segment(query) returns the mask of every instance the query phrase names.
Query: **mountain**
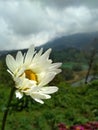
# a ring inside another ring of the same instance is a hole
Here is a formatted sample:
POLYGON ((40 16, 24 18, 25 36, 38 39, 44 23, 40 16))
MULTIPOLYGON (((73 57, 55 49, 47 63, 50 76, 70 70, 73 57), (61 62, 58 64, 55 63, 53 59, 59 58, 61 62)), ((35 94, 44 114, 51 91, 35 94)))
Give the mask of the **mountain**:
POLYGON ((6 58, 4 57, 8 54, 14 55, 12 56, 17 55, 15 54, 19 51, 22 51, 24 53, 28 50, 26 49, 20 49, 18 50, 6 50, 0 51, 0 59, 6 58))
POLYGON ((98 36, 97 39, 96 37, 90 45, 89 43, 89 47, 93 49, 96 49, 98 52, 98 36))
MULTIPOLYGON (((72 48, 69 50, 73 52, 74 49, 79 50, 83 49, 84 50, 91 50, 89 49, 94 48, 98 50, 98 32, 94 32, 90 33, 84 33, 76 34, 65 36, 60 37, 48 42, 45 44, 41 46, 35 48, 39 50, 42 46, 46 51, 46 49, 51 48, 54 50, 58 51, 62 52, 60 51, 65 51, 65 49, 67 49, 72 48)), ((9 53, 10 53, 14 55, 15 55, 17 51, 20 51, 18 50, 9 50, 5 51, 0 51, 0 58, 6 57, 5 56, 9 53)), ((21 49, 23 50, 19 50, 22 51, 24 53, 28 50, 26 49, 21 49)))
MULTIPOLYGON (((41 47, 44 47, 45 49, 50 48, 57 50, 63 50, 61 49, 71 48, 69 47, 73 48, 82 49, 86 48, 89 49, 87 48, 94 46, 92 45, 96 43, 94 42, 95 40, 96 39, 98 39, 98 32, 94 32, 90 33, 84 33, 76 34, 65 36, 58 38, 57 38, 53 40, 48 42, 41 47)), ((96 44, 97 48, 98 46, 98 42, 96 44)), ((97 41, 98 41, 98 40, 96 40, 97 41)))

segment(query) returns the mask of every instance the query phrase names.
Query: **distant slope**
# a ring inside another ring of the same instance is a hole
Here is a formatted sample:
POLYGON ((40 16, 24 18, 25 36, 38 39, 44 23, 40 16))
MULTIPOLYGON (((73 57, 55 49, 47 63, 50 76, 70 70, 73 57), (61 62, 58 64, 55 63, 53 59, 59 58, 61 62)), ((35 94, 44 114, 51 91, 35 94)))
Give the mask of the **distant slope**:
POLYGON ((92 49, 96 49, 97 53, 98 51, 98 37, 94 39, 93 42, 92 41, 90 45, 89 43, 89 47, 92 49))
MULTIPOLYGON (((66 36, 62 36, 64 37, 57 38, 52 41, 48 42, 42 46, 42 47, 46 48, 44 49, 51 48, 58 50, 66 49, 67 48, 71 47, 79 49, 83 49, 83 48, 87 47, 87 50, 90 45, 91 47, 91 43, 93 46, 92 42, 93 44, 94 39, 98 38, 98 32, 94 32, 92 33, 83 33, 66 36)), ((98 43, 96 46, 98 47, 98 43)))
MULTIPOLYGON (((73 53, 74 47, 77 51, 77 49, 80 50, 78 49, 82 50, 80 49, 86 50, 86 51, 91 49, 94 48, 97 50, 98 50, 98 32, 95 32, 91 33, 83 33, 66 36, 62 36, 64 37, 57 38, 41 46, 35 48, 39 50, 42 46, 44 49, 44 50, 50 48, 54 49, 53 50, 61 52, 62 51, 66 51, 64 50, 68 51, 65 49, 71 50, 73 53)), ((18 50, 8 50, 6 51, 0 51, 0 59, 4 57, 9 53, 11 53, 11 54, 15 55, 17 51, 20 51, 18 50)), ((24 53, 28 50, 26 49, 21 49, 23 50, 19 50, 22 51, 24 53)))

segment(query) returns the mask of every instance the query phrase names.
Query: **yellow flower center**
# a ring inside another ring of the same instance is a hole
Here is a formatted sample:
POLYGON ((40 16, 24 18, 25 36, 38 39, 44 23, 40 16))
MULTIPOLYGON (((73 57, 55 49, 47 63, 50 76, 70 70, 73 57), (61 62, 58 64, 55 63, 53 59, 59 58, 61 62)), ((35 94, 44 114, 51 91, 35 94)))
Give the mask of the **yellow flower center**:
POLYGON ((29 70, 25 70, 26 79, 27 78, 30 80, 35 80, 37 83, 38 79, 37 81, 37 76, 33 71, 29 70))

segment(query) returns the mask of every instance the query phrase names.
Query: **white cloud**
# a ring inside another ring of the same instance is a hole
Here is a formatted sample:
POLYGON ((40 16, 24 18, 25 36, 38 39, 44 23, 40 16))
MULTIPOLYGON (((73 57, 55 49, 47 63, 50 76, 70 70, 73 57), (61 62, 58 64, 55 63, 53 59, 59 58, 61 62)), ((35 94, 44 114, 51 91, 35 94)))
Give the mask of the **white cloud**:
POLYGON ((29 0, 28 2, 24 0, 21 1, 17 0, 11 0, 10 2, 7 0, 4 2, 5 1, 0 1, 0 49, 13 49, 26 48, 30 46, 28 45, 35 44, 35 46, 37 46, 43 44, 52 39, 56 37, 59 37, 63 35, 67 35, 80 32, 98 31, 97 26, 98 28, 98 9, 96 8, 90 8, 87 6, 87 2, 86 0, 86 4, 82 3, 76 2, 76 6, 75 7, 75 1, 73 6, 72 4, 72 0, 60 0, 62 1, 57 0, 57 2, 54 0, 49 3, 49 0, 42 0, 44 1, 36 0, 29 0))

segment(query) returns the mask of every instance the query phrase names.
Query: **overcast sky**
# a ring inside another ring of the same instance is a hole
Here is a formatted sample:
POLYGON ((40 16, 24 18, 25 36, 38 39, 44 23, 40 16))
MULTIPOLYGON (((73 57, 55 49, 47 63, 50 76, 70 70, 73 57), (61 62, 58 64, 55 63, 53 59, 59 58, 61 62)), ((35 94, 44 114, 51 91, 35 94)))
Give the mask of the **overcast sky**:
POLYGON ((33 45, 38 46, 47 42, 48 41, 60 36, 73 34, 76 33, 87 32, 98 31, 98 0, 0 0, 0 50, 11 49, 19 49, 28 48, 32 43, 33 45))

